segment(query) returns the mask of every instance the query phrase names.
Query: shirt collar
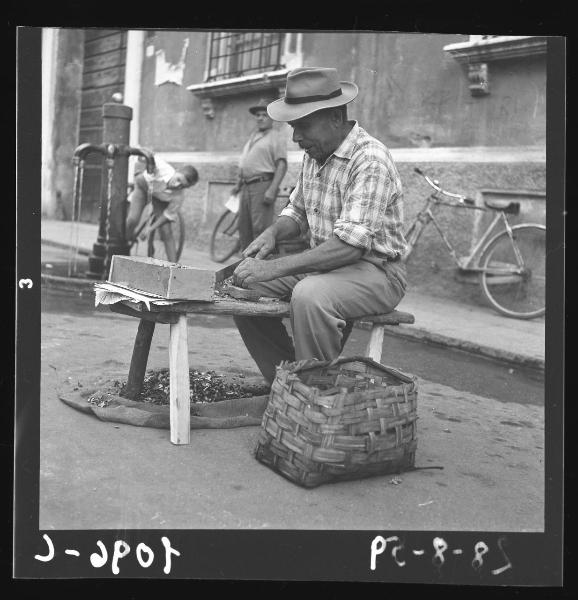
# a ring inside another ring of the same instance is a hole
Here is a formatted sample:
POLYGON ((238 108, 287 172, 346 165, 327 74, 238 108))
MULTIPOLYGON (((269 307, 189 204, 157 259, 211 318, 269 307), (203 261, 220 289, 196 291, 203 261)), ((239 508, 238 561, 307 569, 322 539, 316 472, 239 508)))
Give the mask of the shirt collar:
POLYGON ((257 128, 254 129, 253 136, 254 138, 259 137, 263 137, 269 133, 272 129, 273 128, 264 129, 266 130, 261 130, 257 128))
POLYGON ((352 155, 355 148, 356 143, 359 132, 359 127, 358 122, 354 120, 354 125, 349 133, 339 146, 332 154, 341 158, 350 159, 352 155))

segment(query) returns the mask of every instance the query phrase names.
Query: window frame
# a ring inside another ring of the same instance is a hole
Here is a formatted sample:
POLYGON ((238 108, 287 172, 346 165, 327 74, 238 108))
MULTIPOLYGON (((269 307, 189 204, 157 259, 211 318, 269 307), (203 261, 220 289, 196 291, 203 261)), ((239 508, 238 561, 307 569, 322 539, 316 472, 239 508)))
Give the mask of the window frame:
POLYGON ((276 70, 270 70, 257 73, 213 81, 207 81, 210 62, 210 44, 213 36, 208 35, 207 41, 203 82, 190 85, 185 88, 200 99, 206 118, 214 118, 215 113, 212 99, 218 97, 239 95, 247 93, 268 92, 279 95, 284 93, 287 73, 291 70, 303 66, 303 33, 295 32, 283 32, 283 38, 280 51, 280 59, 283 68, 276 70))
POLYGON ((547 36, 512 36, 496 35, 492 36, 470 35, 469 41, 449 44, 442 49, 460 63, 478 63, 537 55, 546 53, 547 47, 547 36))
POLYGON ((257 75, 270 71, 274 72, 283 69, 283 48, 285 40, 284 32, 268 31, 225 31, 223 32, 210 32, 209 37, 207 63, 204 79, 205 83, 213 83, 257 75), (258 57, 255 65, 254 57, 258 57))

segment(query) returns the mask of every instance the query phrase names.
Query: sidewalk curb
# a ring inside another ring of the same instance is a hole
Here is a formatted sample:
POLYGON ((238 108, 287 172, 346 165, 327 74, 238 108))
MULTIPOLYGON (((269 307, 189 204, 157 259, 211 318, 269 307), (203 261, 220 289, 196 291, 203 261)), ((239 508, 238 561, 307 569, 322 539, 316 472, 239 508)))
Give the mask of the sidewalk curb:
MULTIPOLYGON (((384 328, 386 333, 396 337, 400 337, 439 346, 452 348, 457 350, 495 360, 499 360, 513 365, 526 367, 543 371, 545 370, 545 361, 539 358, 477 344, 449 336, 446 336, 428 331, 412 325, 408 326, 401 325, 397 326, 390 326, 386 325, 384 328)), ((360 322, 354 325, 359 328, 370 330, 372 326, 372 323, 360 322)))
MULTIPOLYGON (((70 250, 71 248, 70 244, 65 242, 59 242, 52 240, 41 238, 41 245, 43 244, 45 245, 63 249, 70 250)), ((81 247, 77 248, 77 253, 84 256, 88 256, 91 254, 91 250, 81 247)))
POLYGON ((86 278, 78 278, 58 276, 42 273, 41 274, 41 284, 52 289, 58 289, 70 291, 94 291, 94 284, 103 281, 86 278))

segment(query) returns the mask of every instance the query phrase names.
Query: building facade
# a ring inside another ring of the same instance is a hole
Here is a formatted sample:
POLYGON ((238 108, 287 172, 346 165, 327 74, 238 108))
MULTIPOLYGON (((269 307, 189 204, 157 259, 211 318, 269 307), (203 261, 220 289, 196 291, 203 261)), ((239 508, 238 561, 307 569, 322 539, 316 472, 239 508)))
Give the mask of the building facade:
MULTIPOLYGON (((71 156, 77 144, 88 141, 99 143, 101 106, 116 93, 122 93, 124 103, 132 107, 131 144, 145 146, 175 165, 190 162, 200 171, 200 183, 189 191, 184 214, 189 242, 204 247, 235 179, 238 156, 253 124, 247 108, 262 97, 281 97, 288 69, 304 66, 336 66, 342 79, 356 82, 361 91, 349 108, 349 116, 391 149, 404 185, 406 218, 410 221, 428 192, 427 184, 413 171, 416 166, 432 175, 447 189, 483 199, 484 194, 506 189, 522 201, 521 220, 545 222, 546 70, 547 38, 535 36, 481 36, 363 32, 201 31, 152 31, 47 29, 43 31, 43 214, 52 218, 70 218, 73 180, 71 156)), ((438 295, 457 297, 476 302, 480 291, 461 282, 442 243, 433 229, 425 233, 407 265, 412 285, 438 295)), ((478 212, 443 209, 442 218, 461 253, 468 254, 486 218, 478 212)), ((85 183, 82 219, 96 222, 100 210, 99 165, 95 163, 85 183)), ((302 156, 286 124, 277 125, 287 136, 289 169, 283 185, 289 189, 296 179, 302 156)))

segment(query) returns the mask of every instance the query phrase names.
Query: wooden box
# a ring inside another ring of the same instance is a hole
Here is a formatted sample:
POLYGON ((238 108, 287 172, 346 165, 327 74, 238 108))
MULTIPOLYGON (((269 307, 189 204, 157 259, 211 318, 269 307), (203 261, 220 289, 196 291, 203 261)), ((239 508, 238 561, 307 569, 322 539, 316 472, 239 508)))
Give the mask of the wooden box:
POLYGON ((215 285, 217 281, 217 275, 215 271, 191 267, 147 257, 135 257, 113 254, 108 282, 128 287, 135 290, 158 295, 166 299, 177 299, 197 301, 210 301, 214 300, 215 285))

